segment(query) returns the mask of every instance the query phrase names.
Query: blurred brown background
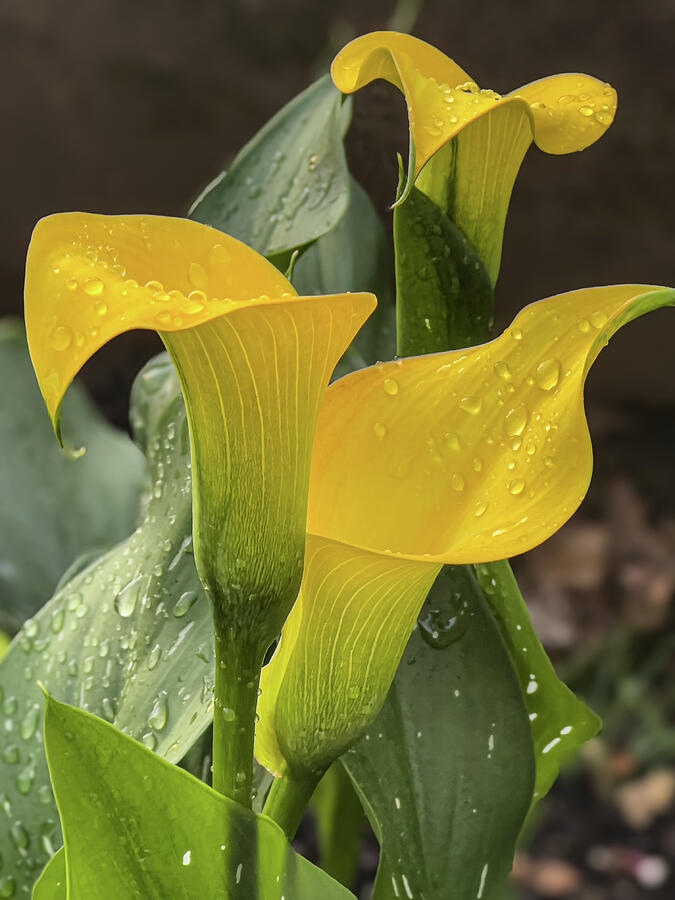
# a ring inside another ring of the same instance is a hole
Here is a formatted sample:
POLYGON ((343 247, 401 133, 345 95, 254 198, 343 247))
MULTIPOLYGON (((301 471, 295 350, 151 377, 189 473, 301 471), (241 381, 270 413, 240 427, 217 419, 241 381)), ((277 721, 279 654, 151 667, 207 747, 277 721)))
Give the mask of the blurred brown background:
MULTIPOLYGON (((358 33, 399 24, 451 54, 481 85, 505 92, 550 73, 581 70, 613 83, 619 93, 619 113, 604 139, 580 155, 556 158, 531 149, 517 182, 508 221, 497 301, 497 323, 501 327, 527 302, 562 291, 588 285, 633 281, 675 285, 675 181, 675 0, 610 3, 606 0, 425 0, 334 0, 4 0, 0 6, 0 166, 4 209, 0 224, 0 313, 20 313, 24 257, 33 224, 45 213, 68 210, 178 214, 268 118, 326 68, 336 49, 358 33)), ((675 695, 675 648, 672 641, 675 538, 675 485, 672 449, 675 439, 675 313, 664 309, 630 325, 600 358, 590 377, 591 419, 598 469, 592 492, 577 516, 552 541, 517 564, 535 621, 549 649, 571 681, 606 718, 606 734, 588 748, 582 765, 562 780, 541 812, 542 821, 518 859, 519 897, 571 897, 592 900, 633 900, 675 897, 675 695)), ((348 146, 351 167, 387 220, 395 182, 395 151, 407 149, 405 110, 394 89, 376 84, 357 95, 348 146)), ((128 388, 141 363, 160 346, 151 334, 126 335, 98 354, 84 373, 99 403, 118 425, 126 422, 128 388)), ((362 890, 365 898, 373 864, 372 848, 363 859, 362 890)))

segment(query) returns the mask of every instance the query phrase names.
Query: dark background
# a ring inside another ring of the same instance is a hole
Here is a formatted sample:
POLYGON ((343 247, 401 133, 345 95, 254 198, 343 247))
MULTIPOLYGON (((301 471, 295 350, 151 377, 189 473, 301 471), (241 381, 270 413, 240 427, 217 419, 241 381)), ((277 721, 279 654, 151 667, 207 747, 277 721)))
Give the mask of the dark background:
MULTIPOLYGON (((623 282, 674 284, 675 0, 610 3, 606 0, 455 0, 397 3, 392 0, 111 0, 2 0, 0 7, 0 165, 3 205, 0 220, 0 314, 21 313, 24 256, 35 220, 52 212, 76 209, 105 213, 181 214, 199 191, 272 114, 323 71, 341 45, 359 33, 417 20, 412 32, 445 50, 482 85, 503 93, 548 74, 579 70, 613 83, 619 94, 619 115, 604 139, 581 154, 553 158, 531 149, 517 181, 507 225, 497 303, 497 324, 502 327, 526 302, 587 285, 623 282)), ((584 755, 584 764, 561 781, 542 811, 542 822, 517 862, 523 896, 626 900, 675 896, 673 877, 648 886, 636 868, 645 857, 675 868, 675 743, 674 652, 651 683, 636 680, 637 662, 667 641, 675 582, 675 486, 672 462, 675 397, 673 357, 675 314, 664 309, 628 326, 601 356, 588 382, 598 472, 590 495, 578 515, 549 543, 517 564, 535 621, 553 655, 578 689, 590 696, 608 723, 605 736, 584 755), (672 742, 673 754, 639 754, 652 733, 624 698, 639 691, 654 704, 672 742), (625 811, 626 788, 637 785, 637 814, 625 811), (613 648, 618 634, 628 649, 620 666, 613 648), (649 790, 664 802, 652 813, 649 790)), ((351 169, 372 195, 387 224, 395 182, 395 151, 407 149, 405 106, 392 88, 378 83, 357 95, 348 148, 351 169)), ((99 404, 117 424, 126 424, 128 389, 139 366, 160 346, 153 334, 138 332, 118 339, 87 365, 85 376, 99 404)), ((361 881, 367 883, 374 856, 366 850, 361 881)))

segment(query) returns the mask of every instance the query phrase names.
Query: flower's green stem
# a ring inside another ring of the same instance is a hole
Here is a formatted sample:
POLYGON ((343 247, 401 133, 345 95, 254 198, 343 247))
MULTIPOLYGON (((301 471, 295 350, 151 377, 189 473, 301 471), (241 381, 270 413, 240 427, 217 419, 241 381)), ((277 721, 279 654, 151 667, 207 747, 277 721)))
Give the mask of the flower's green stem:
POLYGON ((284 831, 289 841, 293 839, 302 819, 305 810, 322 775, 314 776, 310 774, 294 774, 289 772, 274 781, 267 797, 263 812, 275 821, 284 831))
POLYGON ((252 775, 256 706, 264 650, 247 642, 245 634, 237 633, 230 627, 219 628, 216 621, 215 652, 215 675, 213 741, 213 789, 251 809, 252 775))

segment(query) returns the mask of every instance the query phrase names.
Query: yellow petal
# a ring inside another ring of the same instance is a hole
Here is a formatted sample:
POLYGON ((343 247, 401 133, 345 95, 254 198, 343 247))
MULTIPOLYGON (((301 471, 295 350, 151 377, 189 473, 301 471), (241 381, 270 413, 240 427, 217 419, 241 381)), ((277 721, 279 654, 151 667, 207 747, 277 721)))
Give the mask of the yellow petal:
POLYGON ((440 569, 439 565, 393 558, 386 554, 375 554, 309 534, 301 592, 285 624, 278 649, 262 675, 256 735, 256 758, 278 776, 292 769, 303 769, 318 776, 355 741, 381 708, 423 602, 440 569))
POLYGON ((334 60, 331 73, 336 86, 345 93, 351 93, 378 78, 388 80, 404 93, 408 107, 410 127, 416 154, 414 172, 415 178, 434 154, 468 125, 501 106, 516 104, 529 115, 531 135, 545 152, 563 153, 581 149, 597 140, 611 124, 616 106, 616 94, 610 86, 586 75, 554 76, 524 87, 503 98, 492 90, 483 90, 455 63, 435 48, 414 37, 393 32, 376 32, 356 39, 346 46, 334 60))
POLYGON ((529 105, 534 125, 534 139, 539 148, 550 154, 563 154, 583 150, 601 137, 614 120, 617 106, 617 93, 610 85, 586 75, 575 73, 551 76, 521 87, 508 96, 521 98, 529 105))
POLYGON ((134 328, 158 330, 178 370, 190 425, 193 483, 195 556, 200 575, 231 618, 237 610, 245 617, 244 628, 257 616, 266 620, 265 640, 276 635, 298 591, 303 562, 308 484, 312 442, 320 405, 334 366, 375 304, 373 295, 357 294, 300 298, 275 268, 245 245, 206 226, 186 220, 151 217, 104 217, 77 213, 50 217, 38 224, 29 250, 26 281, 26 316, 29 345, 40 385, 57 430, 62 396, 76 372, 97 349, 114 336, 134 328), (273 607, 274 615, 261 616, 273 607))
POLYGON ((624 285, 581 290, 553 297, 525 308, 502 336, 480 347, 400 360, 356 372, 330 386, 317 428, 312 469, 308 531, 376 552, 390 551, 408 558, 449 563, 478 563, 517 555, 545 540, 570 517, 587 491, 592 465, 591 445, 582 402, 585 376, 597 354, 621 325, 652 308, 675 304, 675 291, 639 285, 624 285))

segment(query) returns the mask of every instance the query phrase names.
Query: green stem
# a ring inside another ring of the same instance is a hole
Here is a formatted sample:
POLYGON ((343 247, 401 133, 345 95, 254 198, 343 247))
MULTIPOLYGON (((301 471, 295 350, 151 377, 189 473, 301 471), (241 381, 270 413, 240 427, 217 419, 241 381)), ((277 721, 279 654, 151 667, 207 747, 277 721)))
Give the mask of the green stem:
POLYGON ((261 668, 264 653, 257 645, 251 646, 245 636, 230 627, 219 628, 216 620, 215 633, 215 680, 213 734, 213 789, 251 809, 251 804, 255 719, 261 668))
POLYGON ((303 817, 304 812, 321 778, 323 773, 316 776, 309 774, 295 775, 289 772, 273 782, 266 800, 263 812, 275 821, 284 831, 290 841, 293 839, 303 817))

